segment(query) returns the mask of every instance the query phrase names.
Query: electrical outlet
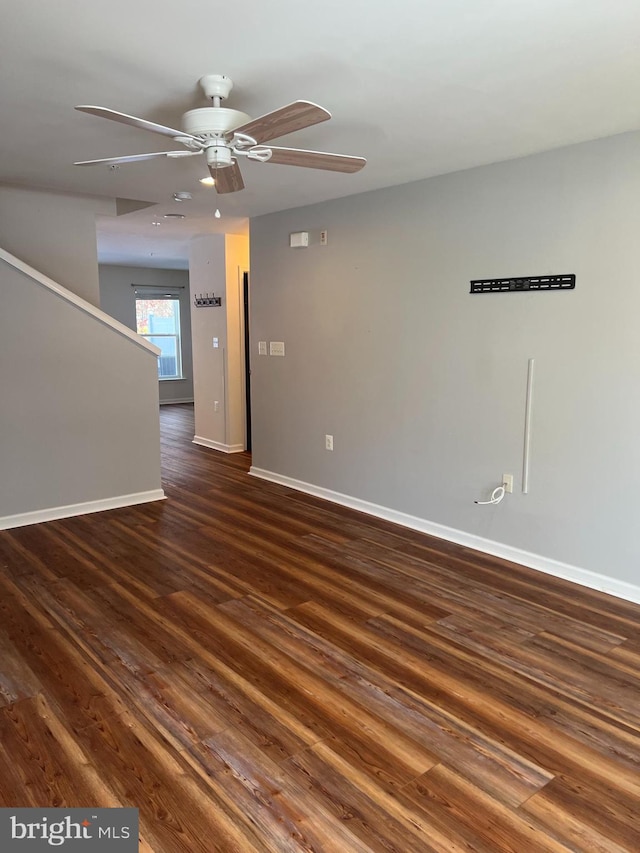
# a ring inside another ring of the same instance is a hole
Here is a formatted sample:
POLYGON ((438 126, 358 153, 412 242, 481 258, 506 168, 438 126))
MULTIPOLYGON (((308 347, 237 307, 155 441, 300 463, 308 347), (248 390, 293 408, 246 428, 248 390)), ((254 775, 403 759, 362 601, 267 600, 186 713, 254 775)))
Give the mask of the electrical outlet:
POLYGON ((325 449, 329 451, 333 451, 334 447, 333 446, 333 435, 326 434, 325 437, 325 449))
POLYGON ((219 410, 219 401, 215 400, 217 401, 214 401, 214 412, 218 412, 219 410))
POLYGON ((328 234, 327 230, 323 230, 321 231, 320 232, 320 245, 327 245, 328 243, 328 234))
POLYGON ((513 493, 513 474, 502 474, 502 484, 505 488, 506 493, 513 493))

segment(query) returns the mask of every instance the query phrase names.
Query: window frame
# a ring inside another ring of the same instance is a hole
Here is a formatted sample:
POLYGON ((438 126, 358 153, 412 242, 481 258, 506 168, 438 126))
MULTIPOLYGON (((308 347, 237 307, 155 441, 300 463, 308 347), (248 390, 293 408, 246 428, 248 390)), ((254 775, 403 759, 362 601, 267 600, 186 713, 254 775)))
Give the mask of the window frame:
POLYGON ((160 374, 162 354, 158 358, 158 381, 173 381, 185 379, 183 371, 182 334, 182 315, 179 294, 155 294, 143 295, 135 293, 136 319, 136 332, 152 344, 156 338, 167 338, 175 340, 176 364, 176 374, 164 376, 160 374), (144 333, 139 331, 138 324, 138 302, 157 302, 159 301, 174 303, 174 316, 176 332, 172 333, 166 332, 154 332, 144 333))

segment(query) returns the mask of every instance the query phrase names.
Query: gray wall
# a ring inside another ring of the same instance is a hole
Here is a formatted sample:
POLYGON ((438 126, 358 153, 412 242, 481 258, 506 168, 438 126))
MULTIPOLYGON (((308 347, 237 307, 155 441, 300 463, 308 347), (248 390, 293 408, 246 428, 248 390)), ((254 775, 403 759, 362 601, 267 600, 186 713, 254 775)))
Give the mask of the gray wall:
POLYGON ((180 294, 180 306, 182 333, 182 354, 183 380, 159 380, 159 402, 186 401, 193 401, 193 377, 191 319, 189 289, 189 272, 181 270, 148 268, 101 264, 99 268, 100 302, 102 310, 132 329, 136 331, 135 295, 132 283, 143 285, 156 285, 160 287, 182 287, 180 294))
POLYGON ((640 481, 640 346, 639 319, 640 134, 628 134, 544 154, 258 218, 251 222, 252 374, 253 466, 638 585, 638 485, 640 481), (571 272, 578 276, 575 292, 469 295, 470 278, 571 272), (536 358, 530 493, 520 493, 527 359, 536 358), (506 471, 515 474, 515 492, 496 507, 476 507, 472 501, 485 498, 506 471), (286 358, 257 356, 258 340, 286 341, 286 358), (310 230, 311 247, 293 250, 288 247, 289 232, 310 230), (324 451, 324 433, 334 434, 334 453, 324 451), (328 246, 319 246, 319 229, 328 229, 328 246))
POLYGON ((227 440, 225 398, 227 389, 224 354, 227 347, 225 245, 225 236, 220 234, 199 237, 191 241, 189 258, 191 293, 192 298, 204 293, 214 293, 223 297, 223 307, 201 308, 192 307, 195 419, 195 437, 226 448, 227 440), (213 347, 213 337, 218 338, 218 348, 213 347), (217 412, 214 404, 218 401, 217 412))
POLYGON ((159 424, 155 356, 36 283, 0 260, 0 385, 2 392, 0 424, 0 518, 75 504, 102 500, 160 489, 159 424))
POLYGON ((115 215, 115 201, 19 188, 0 186, 0 247, 4 249, 92 304, 99 306, 99 292, 95 219, 98 214, 115 215))

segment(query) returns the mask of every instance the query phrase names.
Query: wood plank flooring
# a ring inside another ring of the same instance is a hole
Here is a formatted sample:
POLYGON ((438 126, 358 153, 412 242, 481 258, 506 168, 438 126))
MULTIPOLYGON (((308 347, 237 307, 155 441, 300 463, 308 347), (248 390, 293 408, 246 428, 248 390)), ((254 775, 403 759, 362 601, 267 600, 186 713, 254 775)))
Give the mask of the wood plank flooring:
POLYGON ((303 853, 414 853, 637 853, 640 849, 640 607, 251 478, 247 454, 228 456, 193 445, 192 407, 168 406, 162 409, 164 483, 168 501, 0 532, 0 806, 134 806, 140 808, 141 850, 159 853, 303 853))

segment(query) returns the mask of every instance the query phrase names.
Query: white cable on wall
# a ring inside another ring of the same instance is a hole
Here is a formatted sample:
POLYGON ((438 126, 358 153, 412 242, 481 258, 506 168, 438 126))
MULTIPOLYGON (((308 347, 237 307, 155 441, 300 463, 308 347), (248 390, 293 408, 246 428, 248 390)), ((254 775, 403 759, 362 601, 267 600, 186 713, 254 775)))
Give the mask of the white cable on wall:
POLYGON ((523 448, 523 462, 522 485, 522 491, 524 494, 528 493, 529 481, 530 448, 531 442, 531 427, 533 396, 533 388, 535 361, 535 358, 529 358, 528 364, 525 410, 524 443, 523 448))
POLYGON ((496 487, 491 494, 491 498, 486 501, 479 501, 477 500, 473 502, 478 505, 494 505, 500 503, 503 499, 506 493, 506 487, 503 483, 502 485, 496 487))

